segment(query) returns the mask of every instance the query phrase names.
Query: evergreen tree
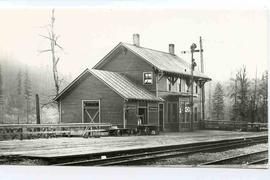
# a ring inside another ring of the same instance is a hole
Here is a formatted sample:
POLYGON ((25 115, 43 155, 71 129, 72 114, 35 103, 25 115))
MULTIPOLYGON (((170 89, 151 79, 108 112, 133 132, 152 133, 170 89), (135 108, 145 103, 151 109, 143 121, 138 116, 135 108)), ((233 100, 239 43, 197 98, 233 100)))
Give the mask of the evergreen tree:
POLYGON ((20 68, 17 74, 17 93, 16 98, 17 96, 16 100, 17 108, 17 115, 18 113, 17 122, 19 125, 20 121, 20 117, 22 114, 23 101, 22 90, 22 73, 20 68))
POLYGON ((220 83, 216 83, 218 84, 216 85, 214 93, 212 102, 213 106, 213 116, 216 118, 214 119, 220 120, 224 119, 224 92, 222 87, 220 83))
POLYGON ((4 103, 3 90, 3 86, 2 75, 1 62, 0 65, 0 123, 3 123, 4 119, 4 115, 3 108, 4 103))
POLYGON ((25 72, 24 76, 25 74, 24 85, 24 96, 26 100, 26 114, 27 124, 29 121, 30 105, 31 92, 31 82, 29 76, 27 68, 25 72))
POLYGON ((19 70, 17 76, 17 94, 20 96, 22 93, 22 75, 21 70, 19 70))

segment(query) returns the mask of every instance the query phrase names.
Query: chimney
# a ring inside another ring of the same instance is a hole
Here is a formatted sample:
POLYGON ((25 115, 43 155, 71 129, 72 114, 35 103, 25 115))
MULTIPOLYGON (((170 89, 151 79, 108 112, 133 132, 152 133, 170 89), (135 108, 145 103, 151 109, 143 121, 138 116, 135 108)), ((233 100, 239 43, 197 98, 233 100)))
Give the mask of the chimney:
POLYGON ((175 44, 169 44, 169 53, 173 55, 175 54, 174 45, 175 44))
POLYGON ((133 44, 136 46, 140 46, 140 35, 138 34, 133 34, 133 44))

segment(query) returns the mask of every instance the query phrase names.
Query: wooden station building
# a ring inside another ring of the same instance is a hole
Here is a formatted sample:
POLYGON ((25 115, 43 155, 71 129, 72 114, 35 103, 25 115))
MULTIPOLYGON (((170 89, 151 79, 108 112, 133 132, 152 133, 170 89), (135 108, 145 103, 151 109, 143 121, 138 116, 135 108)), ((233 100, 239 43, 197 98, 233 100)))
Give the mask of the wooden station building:
MULTIPOLYGON (((174 44, 169 44, 169 52, 163 52, 143 47, 140 46, 139 34, 133 34, 133 44, 123 43, 121 42, 113 49, 91 69, 87 69, 82 73, 61 92, 54 100, 60 104, 60 123, 84 123, 91 122, 110 123, 119 127, 129 128, 136 127, 139 121, 143 124, 159 126, 161 131, 180 131, 189 129, 191 120, 190 117, 190 79, 191 77, 190 64, 174 54, 174 44)), ((207 81, 212 79, 195 69, 194 74, 194 93, 193 97, 194 101, 194 124, 196 129, 196 123, 202 119, 202 102, 201 89, 207 81)))

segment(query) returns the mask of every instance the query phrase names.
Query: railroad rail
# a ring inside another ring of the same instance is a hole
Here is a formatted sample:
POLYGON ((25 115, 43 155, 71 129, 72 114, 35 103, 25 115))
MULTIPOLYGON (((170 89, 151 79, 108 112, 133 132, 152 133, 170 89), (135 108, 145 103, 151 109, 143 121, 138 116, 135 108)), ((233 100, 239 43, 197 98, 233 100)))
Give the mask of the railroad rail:
POLYGON ((226 158, 218 160, 207 162, 200 165, 200 166, 209 165, 218 165, 231 164, 229 165, 236 164, 243 164, 247 165, 258 164, 263 164, 268 162, 268 156, 267 158, 268 152, 268 150, 262 150, 264 151, 260 151, 251 153, 243 154, 226 158))
POLYGON ((157 147, 136 149, 130 150, 115 151, 106 153, 102 153, 93 155, 76 156, 62 157, 62 159, 53 159, 57 162, 50 164, 57 166, 102 166, 125 165, 135 165, 146 162, 175 157, 188 155, 201 152, 213 152, 222 151, 235 148, 248 146, 256 144, 268 142, 268 136, 257 136, 255 137, 241 138, 235 139, 215 141, 195 143, 185 144, 179 145, 163 146, 157 147), (59 161, 63 161, 60 164, 59 161))

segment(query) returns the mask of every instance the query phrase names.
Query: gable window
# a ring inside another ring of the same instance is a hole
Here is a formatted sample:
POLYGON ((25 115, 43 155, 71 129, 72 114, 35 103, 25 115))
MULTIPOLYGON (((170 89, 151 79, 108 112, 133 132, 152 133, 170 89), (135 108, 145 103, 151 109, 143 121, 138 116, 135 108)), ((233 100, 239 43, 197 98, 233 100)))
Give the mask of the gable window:
POLYGON ((143 84, 152 84, 153 82, 153 76, 152 72, 144 72, 143 75, 143 84))

